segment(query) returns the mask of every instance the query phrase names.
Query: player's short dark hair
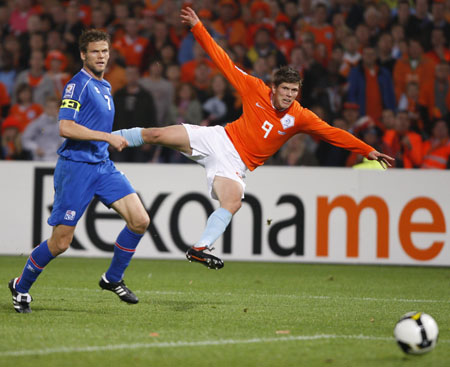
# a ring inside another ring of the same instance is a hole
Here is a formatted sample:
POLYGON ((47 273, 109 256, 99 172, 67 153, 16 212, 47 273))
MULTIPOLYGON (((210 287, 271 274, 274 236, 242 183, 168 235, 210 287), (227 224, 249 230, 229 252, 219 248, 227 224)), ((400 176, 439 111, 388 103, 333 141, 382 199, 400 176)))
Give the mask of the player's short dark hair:
POLYGON ((300 88, 302 85, 302 79, 298 71, 295 69, 289 66, 282 66, 274 73, 273 80, 273 85, 276 87, 283 83, 291 83, 296 84, 298 83, 300 88))
POLYGON ((85 31, 81 34, 81 35, 79 39, 79 48, 80 52, 86 53, 87 51, 88 44, 92 42, 105 41, 110 45, 111 43, 111 39, 109 34, 103 31, 95 29, 90 29, 85 31))

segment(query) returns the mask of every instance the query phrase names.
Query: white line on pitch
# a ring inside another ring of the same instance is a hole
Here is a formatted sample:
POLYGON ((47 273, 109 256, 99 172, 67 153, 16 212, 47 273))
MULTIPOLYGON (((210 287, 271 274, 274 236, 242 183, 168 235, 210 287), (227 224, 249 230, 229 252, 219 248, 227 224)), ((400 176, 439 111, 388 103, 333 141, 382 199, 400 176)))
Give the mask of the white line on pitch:
POLYGON ((161 348, 195 347, 249 344, 296 341, 305 341, 327 339, 346 339, 369 340, 391 341, 395 340, 390 337, 380 337, 360 335, 330 335, 324 334, 322 335, 298 336, 290 336, 267 338, 262 338, 242 339, 238 340, 232 339, 225 339, 187 342, 189 341, 167 342, 144 343, 122 344, 113 344, 101 346, 69 347, 60 346, 62 347, 33 350, 21 350, 0 352, 0 357, 16 357, 36 355, 47 355, 61 353, 75 353, 96 352, 120 350, 161 348))
MULTIPOLYGON (((244 294, 249 297, 278 297, 300 299, 309 299, 344 300, 365 301, 388 302, 425 303, 450 303, 450 300, 415 299, 393 298, 356 297, 329 296, 313 295, 279 294, 270 294, 254 293, 252 294, 244 294)), ((197 292, 163 291, 141 290, 136 290, 135 293, 146 294, 173 295, 200 295, 198 294, 213 296, 229 296, 236 295, 239 293, 231 293, 197 292)), ((44 289, 55 289, 78 292, 81 291, 97 292, 101 291, 100 289, 59 287, 41 287, 44 289)))

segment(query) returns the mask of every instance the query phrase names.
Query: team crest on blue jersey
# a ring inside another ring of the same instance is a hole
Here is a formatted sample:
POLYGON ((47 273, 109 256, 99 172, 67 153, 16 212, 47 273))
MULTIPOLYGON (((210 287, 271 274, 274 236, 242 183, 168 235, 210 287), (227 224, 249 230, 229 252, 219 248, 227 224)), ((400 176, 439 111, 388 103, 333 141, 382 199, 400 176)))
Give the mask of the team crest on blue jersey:
POLYGON ((65 92, 63 98, 72 98, 75 88, 76 83, 72 83, 68 84, 65 90, 65 92))
POLYGON ((292 116, 288 114, 287 114, 280 120, 281 122, 284 130, 285 130, 293 126, 294 126, 295 122, 295 118, 292 116))
POLYGON ((67 210, 65 214, 64 219, 65 220, 73 221, 74 220, 76 215, 76 211, 71 210, 67 210))

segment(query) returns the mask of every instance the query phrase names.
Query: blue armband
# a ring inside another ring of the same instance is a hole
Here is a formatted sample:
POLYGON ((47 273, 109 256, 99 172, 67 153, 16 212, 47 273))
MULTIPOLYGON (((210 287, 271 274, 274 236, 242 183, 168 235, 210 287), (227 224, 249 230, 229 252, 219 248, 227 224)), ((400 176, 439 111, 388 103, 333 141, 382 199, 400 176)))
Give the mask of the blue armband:
POLYGON ((137 147, 142 145, 145 143, 142 137, 142 132, 143 128, 135 127, 136 128, 126 129, 120 129, 122 130, 113 131, 112 134, 117 135, 123 136, 128 142, 128 147, 137 147))

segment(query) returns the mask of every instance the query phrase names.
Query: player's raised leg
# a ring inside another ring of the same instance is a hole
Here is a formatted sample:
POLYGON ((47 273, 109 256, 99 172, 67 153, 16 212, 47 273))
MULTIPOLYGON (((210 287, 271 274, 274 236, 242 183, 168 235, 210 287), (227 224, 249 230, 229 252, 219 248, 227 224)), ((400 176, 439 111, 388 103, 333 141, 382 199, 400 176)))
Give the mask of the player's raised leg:
POLYGON ((201 263, 211 269, 219 269, 224 266, 223 261, 210 253, 213 249, 212 245, 225 231, 231 220, 233 215, 239 210, 242 204, 241 200, 243 188, 239 182, 224 177, 216 176, 213 185, 213 189, 220 203, 220 207, 209 216, 205 229, 200 238, 194 246, 187 250, 186 256, 189 261, 193 261, 201 263))
POLYGON ((135 128, 118 130, 113 132, 113 134, 122 136, 126 138, 129 144, 128 147, 133 147, 140 146, 147 143, 148 144, 160 145, 177 150, 181 152, 189 155, 192 153, 188 133, 183 125, 172 125, 167 127, 157 128, 135 128))
POLYGON ((119 234, 115 243, 114 252, 110 267, 102 276, 99 283, 101 288, 116 293, 122 301, 129 303, 138 303, 138 298, 125 284, 123 280, 123 275, 131 260, 140 241, 148 226, 150 221, 149 216, 136 193, 132 193, 118 200, 111 205, 126 221, 126 225, 119 234))

